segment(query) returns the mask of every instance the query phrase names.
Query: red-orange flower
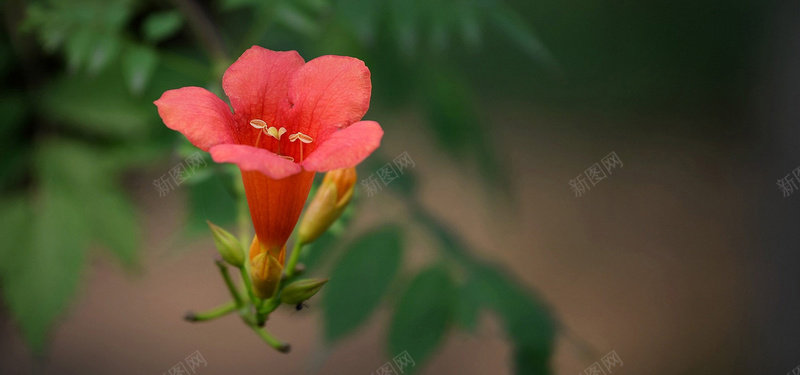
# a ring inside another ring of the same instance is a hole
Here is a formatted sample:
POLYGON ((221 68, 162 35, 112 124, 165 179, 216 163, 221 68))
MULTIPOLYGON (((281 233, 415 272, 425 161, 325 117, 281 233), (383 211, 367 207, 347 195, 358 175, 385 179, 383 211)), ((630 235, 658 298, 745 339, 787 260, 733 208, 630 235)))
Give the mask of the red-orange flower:
POLYGON ((315 173, 355 166, 379 146, 383 131, 376 121, 360 121, 368 109, 371 92, 370 72, 361 60, 342 56, 322 56, 306 63, 296 51, 278 52, 255 46, 245 52, 223 75, 223 88, 233 108, 233 114, 225 102, 207 90, 195 86, 167 91, 155 103, 166 126, 182 133, 196 146, 210 153, 215 161, 234 163, 241 168, 247 199, 259 244, 251 250, 250 259, 265 251, 282 263, 286 242, 296 224, 308 195, 315 173))

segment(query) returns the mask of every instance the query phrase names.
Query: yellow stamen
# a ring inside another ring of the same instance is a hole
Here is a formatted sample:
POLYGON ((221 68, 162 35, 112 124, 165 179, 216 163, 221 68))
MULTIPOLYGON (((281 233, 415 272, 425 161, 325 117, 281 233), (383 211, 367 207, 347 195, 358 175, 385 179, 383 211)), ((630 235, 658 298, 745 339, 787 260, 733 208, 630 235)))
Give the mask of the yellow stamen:
POLYGON ((267 134, 278 140, 280 140, 281 136, 285 133, 286 133, 286 129, 282 126, 279 130, 275 127, 269 127, 267 130, 267 134))
POLYGON ((302 143, 310 143, 314 140, 311 137, 300 132, 298 132, 298 133, 290 135, 289 138, 290 141, 293 142, 299 139, 302 143))
POLYGON ((254 119, 250 121, 250 125, 258 129, 262 129, 266 127, 268 127, 267 126, 266 122, 260 119, 254 119))
POLYGON ((264 132, 260 131, 259 132, 257 138, 255 142, 254 147, 258 148, 258 144, 260 140, 261 134, 264 132))
POLYGON ((303 143, 309 143, 313 142, 313 138, 307 135, 300 132, 299 132, 289 136, 290 143, 291 142, 296 142, 294 141, 299 140, 301 141, 300 148, 300 160, 302 163, 303 159, 303 143))
POLYGON ((263 130, 258 134, 258 135, 254 145, 257 149, 259 143, 261 134, 267 127, 267 123, 264 121, 260 119, 253 119, 250 121, 250 125, 257 129, 263 130))
MULTIPOLYGON (((261 128, 262 132, 274 138, 279 141, 280 141, 281 137, 285 132, 286 134, 286 130, 284 127, 280 127, 279 129, 275 127, 270 127, 265 125, 265 126, 261 128)), ((281 152, 280 147, 280 142, 278 142, 278 154, 279 156, 281 152)), ((252 123, 254 120, 250 122, 252 123)))

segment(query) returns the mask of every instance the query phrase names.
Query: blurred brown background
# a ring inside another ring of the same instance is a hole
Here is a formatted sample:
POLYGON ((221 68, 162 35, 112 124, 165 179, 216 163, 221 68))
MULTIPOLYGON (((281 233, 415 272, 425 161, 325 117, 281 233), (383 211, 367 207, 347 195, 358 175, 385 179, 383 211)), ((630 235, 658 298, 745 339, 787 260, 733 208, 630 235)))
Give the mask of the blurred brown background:
MULTIPOLYGON (((483 257, 498 260, 543 296, 571 331, 559 339, 554 365, 558 374, 578 373, 614 349, 624 362, 621 373, 639 374, 708 373, 740 373, 746 361, 747 309, 751 297, 745 291, 753 287, 745 249, 754 238, 745 223, 747 188, 741 163, 729 163, 730 157, 745 152, 744 145, 728 142, 700 141, 691 134, 650 135, 633 131, 564 134, 563 128, 586 123, 612 123, 616 119, 521 110, 519 105, 498 103, 491 122, 499 125, 496 132, 514 176, 514 189, 521 198, 518 207, 498 209, 475 181, 414 132, 387 134, 383 152, 393 155, 407 150, 416 162, 425 203, 473 243, 483 257), (566 181, 614 150, 625 165, 577 199, 570 190, 566 181)), ((187 310, 208 308, 229 298, 213 267, 214 245, 208 238, 184 245, 173 245, 182 219, 180 191, 159 199, 145 175, 131 180, 142 215, 148 236, 146 262, 140 275, 125 275, 109 261, 96 260, 86 278, 89 283, 66 321, 55 334, 53 353, 45 366, 50 374, 135 374, 162 373, 198 349, 209 364, 198 374, 251 373, 307 374, 371 373, 387 361, 382 345, 387 314, 373 317, 369 326, 334 350, 321 347, 316 338, 321 335, 314 298, 308 310, 285 309, 267 324, 276 335, 292 342, 292 352, 285 356, 269 350, 233 316, 203 324, 190 324, 180 320, 187 310)), ((469 374, 510 373, 509 349, 495 318, 483 315, 477 337, 452 332, 445 347, 422 374, 469 374)), ((403 215, 402 207, 386 193, 364 199, 359 225, 369 225, 385 216, 403 215)), ((27 350, 15 335, 6 334, 3 344, 2 373, 28 373, 27 350)), ((410 233, 415 263, 426 257, 425 240, 410 233)), ((690 122, 695 119, 643 118, 639 121, 690 122)), ((4 332, 12 332, 11 322, 4 321, 4 332)))

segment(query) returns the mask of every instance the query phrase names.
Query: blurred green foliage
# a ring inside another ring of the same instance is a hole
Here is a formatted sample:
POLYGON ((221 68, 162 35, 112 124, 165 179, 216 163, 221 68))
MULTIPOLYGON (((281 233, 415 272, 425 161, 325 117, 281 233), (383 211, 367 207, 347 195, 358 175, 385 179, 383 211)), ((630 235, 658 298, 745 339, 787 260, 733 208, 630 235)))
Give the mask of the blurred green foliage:
POLYGON ((357 240, 336 263, 330 273, 330 280, 324 294, 326 339, 331 343, 356 329, 370 317, 386 294, 400 267, 403 253, 401 230, 390 227, 367 233, 357 240))
POLYGON ((456 304, 455 286, 448 269, 442 265, 435 265, 419 272, 409 284, 398 300, 392 319, 389 332, 389 353, 399 353, 406 351, 417 361, 424 363, 434 352, 444 339, 451 322, 456 304))
MULTIPOLYGON (((137 213, 124 183, 128 173, 159 164, 168 154, 181 159, 197 151, 177 134, 163 127, 152 104, 165 90, 185 86, 203 86, 221 95, 221 73, 246 47, 256 44, 275 49, 298 49, 307 59, 327 53, 357 56, 373 69, 374 108, 420 108, 427 121, 428 131, 453 158, 473 161, 485 177, 487 190, 508 188, 507 179, 479 110, 470 79, 459 72, 451 53, 481 50, 488 32, 496 32, 527 56, 524 63, 555 71, 558 64, 519 14, 498 0, 310 0, 288 1, 224 0, 200 3, 189 0, 175 0, 170 3, 124 0, 8 0, 2 4, 5 26, 0 43, 0 108, 4 114, 0 131, 0 236, 5 240, 0 256, 0 277, 4 301, 33 349, 44 351, 49 333, 76 293, 94 244, 106 250, 130 270, 139 262, 142 235, 137 213)), ((387 356, 407 349, 420 367, 432 357, 451 329, 475 330, 481 311, 490 311, 500 316, 515 347, 517 374, 547 374, 554 333, 552 317, 537 299, 501 270, 472 257, 468 246, 416 202, 413 174, 408 173, 391 188, 414 212, 414 219, 439 239, 441 252, 452 262, 439 262, 418 270, 403 270, 404 236, 410 223, 395 223, 344 241, 344 228, 355 211, 351 207, 333 229, 302 255, 310 270, 329 269, 331 280, 323 293, 325 340, 333 344, 360 328, 383 303, 394 309, 387 337, 387 356), (390 291, 399 291, 398 298, 386 298, 390 291)), ((234 221, 236 168, 215 165, 204 155, 209 166, 187 181, 188 219, 186 234, 204 233, 207 219, 221 225, 234 221)), ((378 154, 369 163, 386 164, 378 154)))

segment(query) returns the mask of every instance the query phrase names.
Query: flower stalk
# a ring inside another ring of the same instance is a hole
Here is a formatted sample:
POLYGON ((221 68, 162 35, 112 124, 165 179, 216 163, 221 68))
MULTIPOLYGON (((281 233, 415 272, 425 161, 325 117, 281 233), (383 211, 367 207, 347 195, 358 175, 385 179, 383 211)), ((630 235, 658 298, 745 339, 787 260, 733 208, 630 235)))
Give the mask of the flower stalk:
POLYGON ((288 353, 290 350, 290 344, 286 343, 279 340, 273 336, 265 329, 256 325, 250 325, 251 328, 269 345, 278 351, 282 353, 288 353))
POLYGON ((286 278, 289 279, 295 275, 300 254, 303 246, 300 241, 295 241, 293 249, 290 255, 289 261, 287 262, 286 273, 286 278))
POLYGON ((221 260, 218 260, 214 262, 218 268, 229 291, 234 299, 236 306, 240 308, 244 306, 244 301, 242 297, 237 288, 233 282, 230 276, 227 266, 225 262, 221 260))
POLYGON ((234 301, 230 301, 230 302, 209 310, 202 312, 197 313, 193 312, 186 313, 185 320, 192 322, 200 322, 212 320, 226 315, 236 310, 237 308, 237 303, 234 301))

